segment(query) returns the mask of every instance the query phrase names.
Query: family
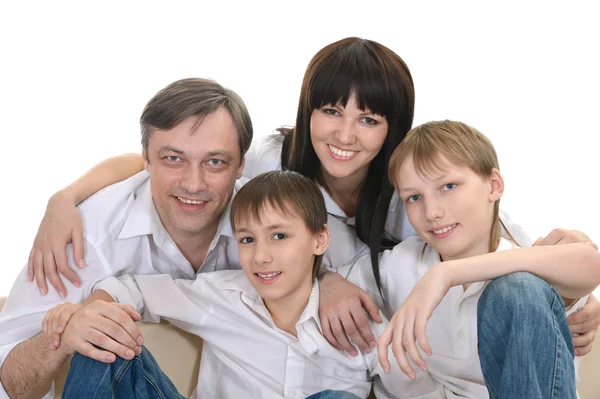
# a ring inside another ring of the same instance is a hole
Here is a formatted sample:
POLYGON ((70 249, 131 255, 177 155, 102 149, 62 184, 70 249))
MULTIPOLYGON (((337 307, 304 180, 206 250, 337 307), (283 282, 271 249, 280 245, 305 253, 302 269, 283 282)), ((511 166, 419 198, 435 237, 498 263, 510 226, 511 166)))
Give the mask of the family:
POLYGON ((499 207, 505 186, 494 147, 486 136, 466 123, 446 120, 429 122, 413 128, 414 88, 409 68, 395 52, 374 41, 350 37, 325 46, 310 60, 302 84, 295 126, 253 140, 252 120, 241 97, 214 81, 200 78, 181 79, 163 88, 145 105, 140 120, 142 154, 109 158, 51 198, 27 263, 15 282, 0 316, 0 398, 52 398, 54 378, 65 362, 71 362, 63 398, 183 398, 149 351, 135 321, 166 321, 204 340, 195 398, 207 398, 431 398, 577 398, 575 357, 589 353, 600 319, 600 303, 590 294, 600 283, 600 252, 583 232, 558 229, 535 241, 499 207))

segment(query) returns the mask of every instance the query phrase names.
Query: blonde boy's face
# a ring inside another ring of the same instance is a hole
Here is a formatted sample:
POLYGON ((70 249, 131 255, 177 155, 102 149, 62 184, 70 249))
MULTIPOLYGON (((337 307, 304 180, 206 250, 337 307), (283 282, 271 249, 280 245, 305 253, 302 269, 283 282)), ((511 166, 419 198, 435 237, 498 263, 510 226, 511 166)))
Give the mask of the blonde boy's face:
POLYGON ((324 254, 329 242, 329 233, 326 227, 322 233, 313 234, 307 227, 304 221, 292 212, 285 214, 267 203, 262 208, 260 221, 249 218, 236 224, 235 231, 240 261, 247 277, 264 300, 268 308, 269 302, 283 301, 305 305, 313 283, 312 273, 315 256, 324 254))
POLYGON ((454 165, 444 158, 440 158, 440 171, 432 174, 420 175, 416 169, 411 155, 401 164, 396 180, 400 195, 406 208, 409 220, 421 238, 438 251, 444 261, 469 257, 489 252, 490 238, 490 230, 493 222, 494 204, 501 197, 504 186, 502 178, 498 170, 494 169, 489 178, 482 178, 469 167, 454 165))

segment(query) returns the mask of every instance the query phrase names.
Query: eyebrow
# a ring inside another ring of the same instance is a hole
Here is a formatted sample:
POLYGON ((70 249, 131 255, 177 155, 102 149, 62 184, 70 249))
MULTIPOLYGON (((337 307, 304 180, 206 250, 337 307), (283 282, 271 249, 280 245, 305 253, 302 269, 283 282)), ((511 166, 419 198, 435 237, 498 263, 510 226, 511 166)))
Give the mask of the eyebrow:
MULTIPOLYGON (((264 227, 264 229, 271 231, 284 228, 291 229, 292 227, 291 225, 285 224, 275 224, 264 227)), ((235 231, 236 235, 238 233, 249 233, 250 229, 243 227, 242 228, 236 229, 235 231)))
POLYGON ((184 151, 170 146, 164 146, 159 149, 159 152, 174 152, 180 154, 184 154, 184 151))
POLYGON ((223 151, 212 151, 208 152, 207 156, 209 157, 216 156, 221 156, 227 158, 227 160, 232 160, 233 158, 233 157, 229 151, 221 150, 223 151))

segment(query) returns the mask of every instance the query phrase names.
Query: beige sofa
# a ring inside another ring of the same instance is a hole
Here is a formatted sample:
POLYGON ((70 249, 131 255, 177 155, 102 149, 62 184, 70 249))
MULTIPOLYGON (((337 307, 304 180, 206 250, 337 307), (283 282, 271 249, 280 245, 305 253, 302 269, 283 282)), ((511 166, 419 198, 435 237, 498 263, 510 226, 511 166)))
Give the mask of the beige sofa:
MULTIPOLYGON (((163 322, 159 324, 145 323, 139 323, 145 339, 145 345, 150 349, 160 366, 171 379, 181 394, 187 397, 193 392, 197 379, 202 342, 200 338, 181 331, 168 323, 163 322)), ((580 381, 578 388, 581 399, 600 399, 600 376, 598 372, 600 368, 600 343, 596 343, 594 350, 582 359, 580 370, 580 381)), ((59 398, 62 392, 62 388, 68 371, 67 363, 55 381, 56 391, 56 397, 59 398)), ((2 308, 5 298, 0 296, 0 309, 2 308)))

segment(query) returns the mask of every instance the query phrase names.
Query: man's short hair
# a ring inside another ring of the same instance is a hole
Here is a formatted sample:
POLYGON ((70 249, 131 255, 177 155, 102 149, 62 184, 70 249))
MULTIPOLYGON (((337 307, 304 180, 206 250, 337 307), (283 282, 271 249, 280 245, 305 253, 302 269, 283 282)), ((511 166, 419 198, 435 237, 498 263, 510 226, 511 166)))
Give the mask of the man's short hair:
POLYGON ((145 155, 148 157, 148 145, 150 137, 155 130, 170 130, 189 117, 197 117, 196 127, 198 127, 206 116, 222 108, 228 111, 233 119, 236 126, 241 158, 243 158, 251 143, 253 135, 252 122, 248 111, 241 97, 233 91, 222 86, 213 80, 198 78, 188 78, 171 83, 156 94, 146 105, 140 118, 141 132, 142 137, 141 141, 145 155))

